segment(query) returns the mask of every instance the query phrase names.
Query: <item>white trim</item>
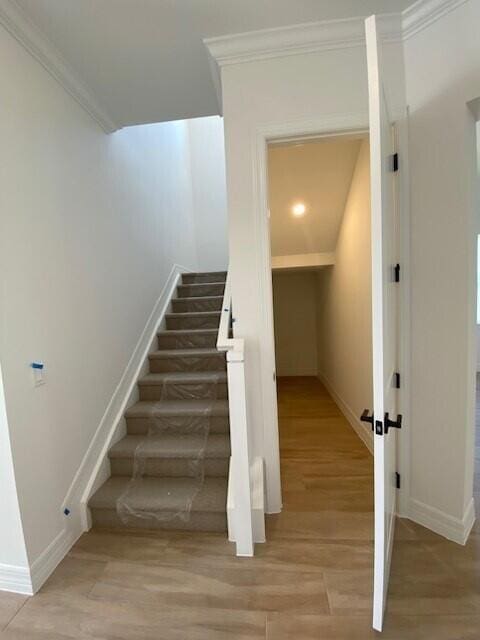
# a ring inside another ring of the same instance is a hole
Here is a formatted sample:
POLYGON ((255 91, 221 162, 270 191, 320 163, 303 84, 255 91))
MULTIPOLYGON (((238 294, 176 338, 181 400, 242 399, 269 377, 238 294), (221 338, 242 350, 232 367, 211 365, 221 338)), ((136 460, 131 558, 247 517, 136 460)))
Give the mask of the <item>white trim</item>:
POLYGON ((259 30, 204 39, 204 43, 212 57, 220 67, 228 65, 249 62, 299 54, 360 46, 364 43, 363 22, 362 18, 350 18, 341 20, 313 22, 259 30))
POLYGON ((466 2, 468 0, 418 0, 417 2, 404 10, 402 14, 402 32, 403 40, 407 39, 431 25, 441 18, 466 2))
POLYGON ((30 570, 26 567, 4 564, 0 564, 0 591, 5 591, 28 595, 33 595, 32 579, 31 578, 30 570))
POLYGON ((67 527, 74 535, 89 529, 89 517, 87 504, 92 492, 109 476, 108 451, 113 441, 119 435, 119 427, 122 423, 124 413, 136 388, 137 381, 145 364, 160 325, 169 307, 171 299, 182 274, 190 270, 175 263, 148 319, 130 359, 115 390, 67 493, 62 507, 71 510, 67 520, 67 527))
MULTIPOLYGON (((209 38, 203 40, 211 56, 220 67, 280 57, 365 46, 364 16, 357 17, 304 23, 209 38)), ((386 40, 398 41, 401 36, 401 23, 400 14, 381 14, 380 18, 382 23, 382 32, 386 40)))
POLYGON ((477 124, 480 114, 475 108, 479 106, 480 98, 467 103, 468 108, 467 113, 469 130, 469 161, 468 188, 469 210, 468 223, 466 229, 468 289, 466 330, 467 346, 465 362, 467 382, 465 386, 466 398, 466 435, 464 443, 464 505, 472 499, 475 471, 476 409, 478 400, 476 390, 478 370, 478 350, 479 328, 477 324, 477 299, 478 295, 477 268, 478 262, 477 249, 478 223, 477 219, 480 202, 480 191, 477 170, 477 157, 479 140, 477 134, 477 124))
POLYGON ((75 533, 64 528, 36 559, 31 565, 31 579, 33 592, 36 593, 50 576, 83 532, 80 531, 75 533))
POLYGON ((369 427, 368 429, 365 424, 361 422, 359 418, 347 403, 341 397, 335 390, 324 374, 318 373, 318 378, 325 387, 350 425, 362 441, 373 456, 374 450, 373 435, 369 427))
POLYGON ((467 541, 475 520, 475 511, 473 497, 466 508, 462 518, 456 518, 440 510, 430 506, 418 500, 410 499, 409 518, 415 522, 456 543, 464 545, 467 541))
POLYGON ((408 516, 410 497, 410 462, 411 458, 410 441, 411 393, 410 389, 411 371, 411 284, 410 247, 411 239, 409 169, 408 146, 408 137, 409 111, 407 106, 404 114, 396 119, 394 128, 396 140, 396 150, 399 154, 399 169, 397 183, 398 188, 397 193, 399 212, 399 261, 401 268, 399 299, 399 371, 401 378, 401 382, 398 396, 400 411, 403 417, 401 437, 397 438, 398 456, 398 470, 401 475, 401 486, 397 498, 397 511, 399 516, 408 516))
POLYGON ((83 83, 76 73, 63 58, 61 54, 41 31, 30 19, 14 0, 0 0, 0 23, 44 68, 77 102, 99 125, 106 133, 110 133, 120 128, 105 112, 98 104, 90 89, 83 83))

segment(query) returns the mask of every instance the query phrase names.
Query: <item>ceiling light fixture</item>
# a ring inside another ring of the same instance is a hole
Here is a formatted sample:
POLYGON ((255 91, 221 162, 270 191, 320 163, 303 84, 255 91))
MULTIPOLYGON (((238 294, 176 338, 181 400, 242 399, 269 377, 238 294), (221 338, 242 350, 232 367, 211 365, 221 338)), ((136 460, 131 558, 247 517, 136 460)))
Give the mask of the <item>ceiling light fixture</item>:
POLYGON ((303 216, 306 212, 306 207, 304 203, 300 202, 297 203, 292 206, 292 213, 295 217, 299 217, 303 216))

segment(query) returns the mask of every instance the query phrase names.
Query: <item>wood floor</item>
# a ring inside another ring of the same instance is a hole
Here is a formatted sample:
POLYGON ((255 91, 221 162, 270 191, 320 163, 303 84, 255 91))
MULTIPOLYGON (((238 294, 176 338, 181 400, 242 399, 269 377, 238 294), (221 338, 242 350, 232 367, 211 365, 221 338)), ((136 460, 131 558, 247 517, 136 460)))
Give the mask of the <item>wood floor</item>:
MULTIPOLYGON (((91 532, 84 534, 38 594, 32 598, 0 593, 0 640, 134 640, 285 640, 367 640, 378 636, 371 629, 372 539, 372 458, 340 413, 325 389, 313 378, 279 379, 279 399, 284 507, 282 514, 268 517, 267 528, 268 544, 257 546, 255 559, 237 559, 233 547, 221 535, 190 533, 139 533, 91 532)), ((476 525, 467 547, 459 547, 407 521, 398 521, 386 626, 383 638, 390 640, 478 640, 480 633, 480 525, 476 525)), ((480 480, 477 475, 475 488, 480 498, 480 480)))

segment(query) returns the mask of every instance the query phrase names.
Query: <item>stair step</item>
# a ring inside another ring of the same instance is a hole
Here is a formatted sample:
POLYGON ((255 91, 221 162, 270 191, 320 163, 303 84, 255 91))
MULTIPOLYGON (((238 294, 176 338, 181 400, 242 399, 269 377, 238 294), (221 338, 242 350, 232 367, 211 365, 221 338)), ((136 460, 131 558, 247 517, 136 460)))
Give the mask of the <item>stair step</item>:
POLYGON ((167 349, 154 352, 149 355, 150 367, 150 372, 155 373, 181 371, 224 371, 226 368, 226 361, 225 354, 219 351, 215 348, 194 348, 190 349, 167 349))
POLYGON ((145 376, 138 381, 140 400, 199 399, 222 399, 227 397, 227 374, 223 371, 206 372, 202 371, 194 372, 188 371, 184 372, 152 373, 145 376))
POLYGON ((178 298, 192 297, 211 297, 224 296, 225 282, 218 282, 216 283, 203 283, 179 285, 177 287, 178 298))
POLYGON ((220 321, 220 311, 208 311, 206 312, 172 313, 165 314, 167 329, 207 329, 218 328, 220 321))
POLYGON ((182 274, 182 284, 188 284, 210 283, 214 282, 217 283, 226 281, 227 273, 226 271, 222 271, 218 272, 192 273, 186 273, 182 274))
POLYGON ((136 468, 140 470, 142 477, 158 476, 169 477, 194 477, 200 474, 212 477, 227 477, 230 452, 229 437, 225 434, 208 434, 208 421, 204 427, 201 422, 198 428, 193 428, 191 432, 182 435, 169 433, 160 433, 148 436, 128 435, 113 446, 109 453, 112 476, 132 476, 136 468))
POLYGON ((218 336, 218 328, 212 329, 186 329, 162 331, 158 333, 158 343, 159 349, 171 349, 197 347, 215 347, 218 336))
POLYGON ((144 478, 140 481, 131 483, 129 478, 117 476, 111 478, 94 494, 89 503, 91 509, 93 525, 97 527, 114 527, 125 528, 183 530, 222 532, 226 531, 226 514, 227 482, 226 478, 205 478, 198 491, 198 482, 192 478, 144 478), (125 523, 117 513, 117 502, 125 493, 129 488, 127 503, 135 515, 131 515, 125 523), (179 516, 185 513, 185 506, 194 495, 188 518, 179 516))
POLYGON ((213 400, 195 400, 140 401, 128 409, 125 414, 128 434, 137 435, 148 433, 148 431, 156 428, 158 424, 162 424, 162 418, 167 422, 170 430, 176 429, 181 434, 190 431, 196 423, 196 418, 202 418, 206 415, 210 416, 208 420, 210 433, 229 433, 229 408, 227 399, 213 400))
POLYGON ((189 297, 172 299, 172 308, 174 313, 205 311, 221 311, 223 300, 223 296, 207 296, 193 297, 189 297))

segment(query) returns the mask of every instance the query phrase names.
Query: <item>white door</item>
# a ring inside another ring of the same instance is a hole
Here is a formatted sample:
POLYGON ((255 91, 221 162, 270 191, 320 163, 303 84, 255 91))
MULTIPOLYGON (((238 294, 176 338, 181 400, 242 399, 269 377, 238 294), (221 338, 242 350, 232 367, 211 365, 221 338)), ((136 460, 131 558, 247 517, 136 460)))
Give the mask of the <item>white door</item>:
POLYGON ((385 95, 382 71, 381 46, 378 36, 376 19, 374 15, 365 21, 368 68, 371 182, 372 281, 373 398, 375 525, 374 566, 373 628, 381 632, 387 595, 390 565, 394 534, 396 503, 396 440, 401 424, 401 417, 397 415, 397 308, 399 269, 397 265, 394 154, 393 128, 385 95))

